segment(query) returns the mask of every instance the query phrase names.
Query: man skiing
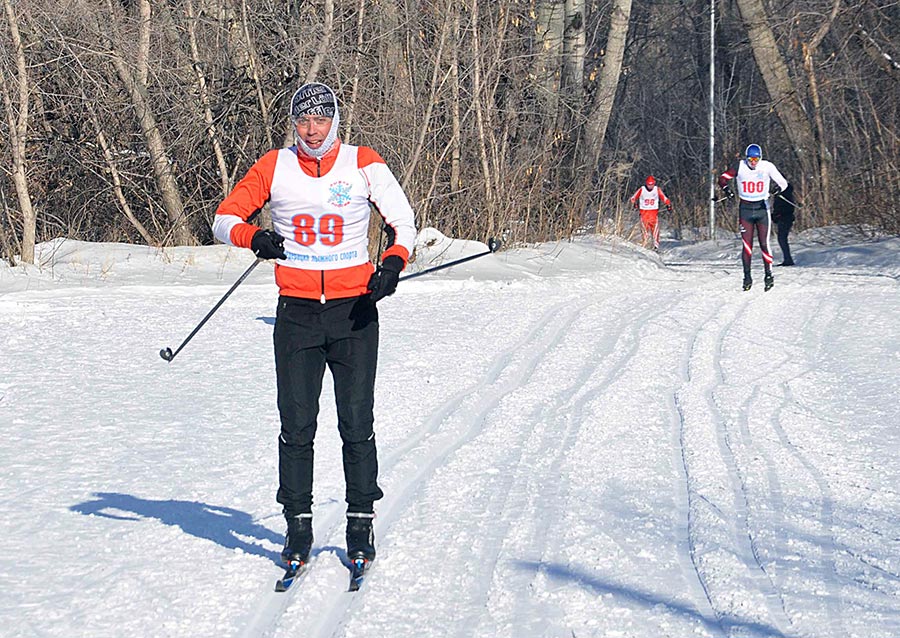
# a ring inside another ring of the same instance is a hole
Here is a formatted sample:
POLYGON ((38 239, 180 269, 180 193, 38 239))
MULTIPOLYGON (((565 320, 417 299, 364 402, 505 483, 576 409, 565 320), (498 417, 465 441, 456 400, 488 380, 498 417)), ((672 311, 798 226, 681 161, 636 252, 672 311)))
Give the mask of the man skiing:
POLYGON ((325 366, 332 372, 346 486, 347 519, 346 538, 348 559, 366 565, 374 558, 373 503, 384 496, 377 483, 378 466, 373 423, 374 386, 379 335, 377 301, 393 293, 412 250, 416 234, 413 210, 395 177, 374 149, 343 144, 338 137, 339 111, 336 94, 323 83, 301 85, 290 100, 289 115, 295 127, 296 145, 268 152, 254 164, 216 211, 213 232, 220 241, 253 250, 259 259, 275 259, 274 276, 280 290, 274 332, 278 406, 280 416, 278 501, 283 507, 287 530, 282 558, 288 566, 290 578, 308 560, 313 540, 312 515, 313 445, 325 366), (372 207, 382 216, 389 240, 377 270, 368 257, 369 217, 372 207), (274 230, 263 230, 245 221, 268 201, 274 230))
POLYGON ((765 291, 770 290, 774 284, 774 279, 771 269, 773 259, 768 244, 770 221, 769 200, 771 180, 775 182, 772 192, 777 194, 787 188, 788 183, 772 162, 762 160, 761 147, 757 144, 750 144, 746 149, 744 159, 738 161, 718 177, 718 183, 730 200, 735 197, 732 182, 736 185, 739 202, 739 221, 742 240, 743 290, 748 290, 752 287, 751 262, 754 229, 758 236, 764 264, 764 275, 765 291))
POLYGON ((659 232, 658 217, 660 200, 664 203, 669 213, 672 209, 670 200, 657 185, 654 176, 650 175, 646 178, 645 183, 629 200, 639 209, 642 227, 642 246, 646 248, 648 241, 652 241, 653 251, 659 251, 659 232))

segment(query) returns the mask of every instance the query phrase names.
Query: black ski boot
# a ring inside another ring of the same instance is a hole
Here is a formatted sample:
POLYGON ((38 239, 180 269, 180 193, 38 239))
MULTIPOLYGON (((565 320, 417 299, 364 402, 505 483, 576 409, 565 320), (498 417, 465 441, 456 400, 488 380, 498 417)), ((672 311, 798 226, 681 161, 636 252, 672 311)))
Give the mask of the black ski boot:
POLYGON ((288 565, 292 563, 307 564, 313 541, 312 514, 307 513, 294 516, 286 517, 287 523, 287 530, 285 538, 285 545, 281 555, 283 562, 288 565))
POLYGON ((347 556, 350 561, 360 558, 370 561, 374 560, 376 554, 374 544, 373 520, 375 514, 348 512, 346 534, 347 556))
POLYGON ((774 278, 771 272, 766 272, 764 279, 764 290, 767 291, 771 289, 774 285, 774 278))
POLYGON ((745 273, 743 283, 743 291, 747 291, 751 289, 752 283, 752 279, 750 275, 745 273))

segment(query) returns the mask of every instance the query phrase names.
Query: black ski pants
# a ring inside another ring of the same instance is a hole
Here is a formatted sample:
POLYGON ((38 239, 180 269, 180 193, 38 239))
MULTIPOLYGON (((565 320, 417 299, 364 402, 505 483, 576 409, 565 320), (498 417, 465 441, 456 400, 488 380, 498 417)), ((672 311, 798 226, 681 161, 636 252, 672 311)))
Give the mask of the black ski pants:
POLYGON ((783 257, 784 264, 793 264, 793 260, 791 255, 788 237, 794 222, 794 215, 784 215, 776 222, 777 230, 777 238, 783 257))
POLYGON ((384 496, 377 484, 377 454, 373 426, 374 385, 376 372, 379 329, 377 309, 368 296, 326 301, 311 300, 281 296, 279 300, 274 335, 278 404, 281 420, 279 443, 279 487, 276 500, 282 504, 286 517, 311 512, 313 477, 313 446, 325 367, 329 368, 333 377, 339 432, 343 443, 342 450, 348 512, 373 512, 373 502, 384 496))

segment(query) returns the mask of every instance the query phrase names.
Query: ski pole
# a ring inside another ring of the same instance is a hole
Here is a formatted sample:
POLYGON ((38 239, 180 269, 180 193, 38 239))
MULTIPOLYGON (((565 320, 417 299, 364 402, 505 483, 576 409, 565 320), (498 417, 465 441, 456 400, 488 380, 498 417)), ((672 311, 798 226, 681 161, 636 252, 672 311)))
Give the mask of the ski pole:
POLYGON ((467 262, 495 252, 499 249, 501 242, 496 239, 492 238, 488 240, 488 250, 480 253, 435 266, 416 273, 401 277, 399 281, 403 281, 417 277, 467 262))
POLYGON ((803 208, 798 204, 797 204, 786 198, 779 193, 776 196, 791 205, 798 208, 803 208))
POLYGON ((166 361, 171 362, 174 358, 185 346, 210 318, 233 292, 251 273, 262 261, 258 257, 207 314, 174 352, 168 347, 160 350, 159 355, 166 361))

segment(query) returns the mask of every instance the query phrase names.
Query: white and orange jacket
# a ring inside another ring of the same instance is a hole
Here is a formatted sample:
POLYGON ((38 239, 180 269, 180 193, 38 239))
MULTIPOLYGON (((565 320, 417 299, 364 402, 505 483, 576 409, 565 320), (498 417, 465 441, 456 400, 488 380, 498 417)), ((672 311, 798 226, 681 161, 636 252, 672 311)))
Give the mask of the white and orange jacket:
POLYGON ((276 260, 275 277, 281 295, 322 300, 337 299, 364 295, 374 267, 368 256, 368 233, 371 205, 379 212, 388 228, 389 245, 380 258, 396 255, 406 263, 413 248, 416 234, 414 213, 398 182, 381 157, 371 148, 343 144, 338 140, 333 148, 319 160, 310 157, 292 147, 270 151, 256 162, 218 207, 213 224, 213 234, 222 242, 248 249, 258 227, 245 221, 268 201, 274 229, 284 240, 286 259, 276 260))
POLYGON ((646 186, 641 186, 635 194, 629 200, 638 206, 641 212, 646 212, 651 211, 658 212, 660 199, 666 206, 671 206, 671 201, 658 186, 654 186, 653 189, 647 189, 646 186))

